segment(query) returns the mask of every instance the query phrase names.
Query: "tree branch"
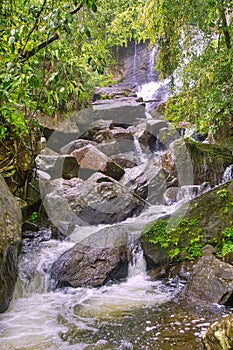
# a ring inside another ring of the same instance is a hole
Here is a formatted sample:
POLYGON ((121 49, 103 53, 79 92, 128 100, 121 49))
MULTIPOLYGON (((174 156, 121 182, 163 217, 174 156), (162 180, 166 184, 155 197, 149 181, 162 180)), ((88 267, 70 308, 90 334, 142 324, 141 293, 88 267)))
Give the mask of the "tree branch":
POLYGON ((33 56, 42 49, 50 44, 54 41, 59 39, 59 36, 57 32, 52 36, 52 37, 44 41, 37 46, 35 47, 31 50, 26 52, 20 56, 20 58, 22 61, 23 62, 27 61, 29 58, 33 56))
MULTIPOLYGON (((50 44, 54 41, 59 39, 59 36, 57 32, 52 36, 52 37, 44 41, 40 44, 32 49, 32 50, 24 52, 20 57, 21 62, 25 62, 26 61, 31 57, 33 56, 42 49, 50 44)), ((47 0, 44 0, 43 4, 39 13, 37 14, 36 21, 32 29, 29 34, 29 37, 36 27, 37 24, 40 16, 43 10, 47 0)), ((73 15, 80 11, 83 6, 83 5, 82 1, 81 4, 73 10, 69 12, 71 13, 69 14, 73 15)))
POLYGON ((227 49, 230 49, 231 47, 231 39, 229 29, 229 25, 228 27, 225 11, 223 8, 220 10, 220 14, 222 23, 222 30, 224 35, 225 41, 225 42, 227 49))
POLYGON ((23 48, 22 51, 23 53, 29 40, 31 35, 36 28, 40 17, 45 7, 47 0, 44 0, 44 1, 39 12, 37 13, 36 18, 34 25, 30 31, 27 38, 23 48))
POLYGON ((78 12, 80 11, 83 6, 82 2, 79 6, 74 9, 75 10, 70 11, 70 14, 73 15, 78 12))

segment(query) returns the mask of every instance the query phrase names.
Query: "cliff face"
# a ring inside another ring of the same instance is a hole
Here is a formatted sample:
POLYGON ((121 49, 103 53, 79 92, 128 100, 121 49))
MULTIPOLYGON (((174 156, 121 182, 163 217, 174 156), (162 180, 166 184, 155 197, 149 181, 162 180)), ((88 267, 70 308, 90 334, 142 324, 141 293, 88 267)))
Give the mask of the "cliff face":
POLYGON ((127 85, 133 87, 147 83, 151 81, 156 81, 158 78, 158 74, 154 71, 154 67, 156 58, 156 49, 150 49, 147 43, 138 43, 130 42, 127 47, 118 47, 113 49, 113 54, 117 62, 115 69, 113 71, 116 80, 121 80, 127 85))

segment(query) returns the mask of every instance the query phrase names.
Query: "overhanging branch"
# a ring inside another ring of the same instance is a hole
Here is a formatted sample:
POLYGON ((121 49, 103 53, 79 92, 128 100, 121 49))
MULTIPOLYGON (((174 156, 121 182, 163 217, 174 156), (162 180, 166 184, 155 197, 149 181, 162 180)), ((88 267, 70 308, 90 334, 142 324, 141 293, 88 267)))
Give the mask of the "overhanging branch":
MULTIPOLYGON (((42 49, 46 47, 54 41, 59 39, 59 36, 57 32, 52 36, 52 37, 44 41, 32 49, 32 50, 24 52, 20 57, 21 62, 25 62, 26 61, 33 56, 42 49)), ((69 14, 73 15, 80 11, 83 6, 83 2, 81 2, 81 4, 73 10, 69 12, 71 13, 69 14)), ((37 17, 40 17, 41 14, 46 2, 46 0, 44 0, 41 10, 38 16, 37 17)), ((36 18, 36 24, 38 19, 36 18)), ((34 25, 33 29, 33 31, 35 27, 34 25)))
POLYGON ((31 50, 26 52, 20 56, 20 58, 22 61, 23 62, 27 61, 29 58, 33 56, 42 49, 44 48, 56 40, 60 39, 59 38, 59 36, 57 32, 52 36, 52 37, 44 41, 37 46, 35 47, 31 50))

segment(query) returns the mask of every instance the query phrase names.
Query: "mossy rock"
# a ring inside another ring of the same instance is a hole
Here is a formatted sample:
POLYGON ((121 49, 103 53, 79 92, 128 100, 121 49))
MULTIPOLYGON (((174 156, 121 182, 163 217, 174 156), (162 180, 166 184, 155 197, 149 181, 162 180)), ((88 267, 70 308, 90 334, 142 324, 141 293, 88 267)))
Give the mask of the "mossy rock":
POLYGON ((214 144, 209 144, 197 142, 191 139, 187 138, 176 141, 173 145, 173 149, 175 160, 176 168, 177 166, 180 174, 183 168, 184 175, 184 179, 187 171, 187 162, 189 161, 188 156, 189 155, 192 164, 193 180, 193 184, 198 185, 207 182, 214 185, 221 183, 224 172, 227 167, 228 166, 233 163, 233 159, 232 152, 229 148, 222 146, 214 144))
POLYGON ((165 250, 171 261, 191 260, 202 255, 201 249, 205 244, 210 244, 216 247, 220 256, 225 243, 224 238, 224 232, 233 226, 233 180, 204 193, 180 207, 178 211, 168 219, 160 219, 149 225, 144 230, 144 235, 143 240, 147 239, 150 244, 154 244, 155 252, 159 248, 165 250))

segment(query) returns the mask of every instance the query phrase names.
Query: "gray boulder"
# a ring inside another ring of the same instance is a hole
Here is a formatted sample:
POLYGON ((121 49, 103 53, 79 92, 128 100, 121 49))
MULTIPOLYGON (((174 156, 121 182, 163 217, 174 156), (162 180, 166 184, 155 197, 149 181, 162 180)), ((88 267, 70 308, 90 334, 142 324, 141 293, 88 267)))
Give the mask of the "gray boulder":
POLYGON ((68 179, 79 176, 79 167, 75 157, 71 155, 42 155, 44 154, 37 156, 36 161, 38 170, 41 172, 47 173, 51 179, 61 178, 68 179))
POLYGON ((126 188, 113 179, 107 176, 97 172, 85 181, 76 178, 69 180, 55 180, 44 186, 45 190, 44 204, 47 212, 52 221, 57 225, 61 220, 66 222, 68 221, 75 225, 89 224, 93 225, 102 223, 109 224, 122 221, 129 217, 139 214, 145 206, 145 202, 126 188))
POLYGON ((140 166, 136 166, 136 167, 125 169, 125 173, 120 181, 120 183, 124 185, 125 186, 142 198, 146 200, 148 193, 147 178, 144 172, 144 169, 140 166))
POLYGON ((76 159, 79 166, 82 171, 82 175, 80 174, 79 176, 86 179, 95 172, 100 172, 117 180, 121 178, 124 173, 124 171, 120 166, 110 159, 107 156, 92 145, 87 146, 82 148, 78 150, 73 150, 72 154, 76 159))
POLYGON ((224 304, 227 305, 232 304, 233 294, 233 266, 220 260, 216 258, 212 255, 209 254, 199 259, 197 263, 194 267, 187 285, 185 292, 184 291, 185 296, 206 301, 204 302, 224 304))
POLYGON ((11 193, 8 188, 2 176, 0 174, 0 236, 1 240, 0 247, 0 312, 6 311, 9 306, 10 302, 12 298, 18 273, 18 255, 20 250, 21 240, 21 210, 19 205, 17 201, 11 193))
POLYGON ((98 287, 103 285, 110 281, 115 281, 127 277, 128 269, 129 255, 128 246, 112 247, 103 249, 86 246, 79 243, 59 257, 58 260, 53 263, 51 271, 51 276, 57 283, 59 287, 67 286, 78 287, 98 287))

